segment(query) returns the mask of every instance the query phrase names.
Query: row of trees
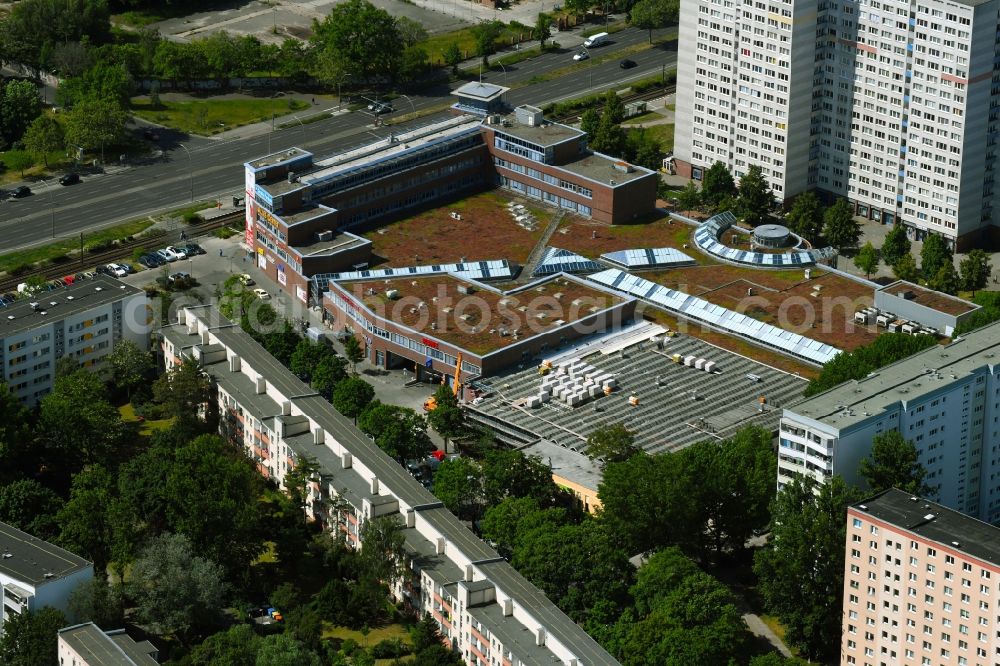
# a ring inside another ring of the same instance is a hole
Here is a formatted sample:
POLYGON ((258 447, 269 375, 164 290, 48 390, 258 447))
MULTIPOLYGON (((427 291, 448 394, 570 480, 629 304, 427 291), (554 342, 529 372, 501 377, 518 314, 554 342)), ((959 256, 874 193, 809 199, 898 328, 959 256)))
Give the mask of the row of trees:
POLYGON ((588 144, 591 149, 652 169, 660 169, 663 153, 660 142, 643 128, 624 128, 620 125, 625 118, 625 106, 615 91, 607 91, 600 100, 600 111, 596 104, 585 111, 581 117, 581 129, 588 134, 588 144))

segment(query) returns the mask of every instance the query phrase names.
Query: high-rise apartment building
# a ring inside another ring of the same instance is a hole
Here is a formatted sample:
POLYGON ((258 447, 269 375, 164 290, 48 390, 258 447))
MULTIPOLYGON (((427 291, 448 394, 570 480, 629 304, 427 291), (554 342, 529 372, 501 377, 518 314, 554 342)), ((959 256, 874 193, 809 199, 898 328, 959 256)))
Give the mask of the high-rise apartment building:
POLYGON ((699 179, 704 169, 720 160, 739 178, 753 164, 761 165, 777 197, 787 199, 811 189, 850 199, 858 216, 886 223, 901 221, 917 239, 931 231, 965 248, 998 231, 992 209, 996 134, 1000 112, 1000 75, 994 73, 1000 0, 746 0, 690 0, 681 4, 675 155, 679 174, 699 179))
POLYGON ((861 459, 870 455, 873 437, 895 429, 914 444, 921 464, 927 471, 925 482, 936 490, 932 498, 951 508, 993 523, 1000 521, 1000 331, 1000 322, 970 333, 945 346, 938 345, 876 371, 861 380, 848 382, 784 408, 779 427, 778 488, 797 476, 809 477, 822 484, 836 473, 852 484, 864 484, 857 473, 861 459))
POLYGON ((1000 657, 1000 616, 997 605, 1000 597, 1000 530, 935 503, 892 489, 848 508, 844 584, 841 664, 864 666, 993 666, 1000 657))

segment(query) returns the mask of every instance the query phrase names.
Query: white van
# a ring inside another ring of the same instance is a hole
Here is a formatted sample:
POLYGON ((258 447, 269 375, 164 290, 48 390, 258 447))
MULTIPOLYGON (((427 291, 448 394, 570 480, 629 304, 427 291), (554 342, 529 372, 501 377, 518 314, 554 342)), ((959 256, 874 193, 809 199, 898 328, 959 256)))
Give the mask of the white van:
POLYGON ((590 48, 603 45, 609 41, 609 33, 605 32, 601 32, 593 35, 584 41, 583 45, 587 48, 590 48))

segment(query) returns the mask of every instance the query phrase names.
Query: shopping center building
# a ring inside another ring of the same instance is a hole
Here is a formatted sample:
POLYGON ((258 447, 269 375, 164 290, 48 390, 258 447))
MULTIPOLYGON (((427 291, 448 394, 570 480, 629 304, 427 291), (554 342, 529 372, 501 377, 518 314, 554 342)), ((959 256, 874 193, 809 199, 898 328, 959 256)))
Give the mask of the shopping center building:
POLYGON ((654 211, 658 177, 655 172, 588 150, 586 133, 562 124, 545 121, 539 109, 523 105, 509 112, 503 102, 504 87, 476 83, 459 88, 453 117, 403 132, 388 131, 386 138, 320 159, 301 148, 291 148, 245 163, 245 245, 255 253, 259 267, 284 290, 304 302, 318 302, 317 294, 310 294, 309 278, 317 274, 338 272, 365 266, 371 257, 371 243, 347 230, 396 220, 407 212, 436 205, 485 188, 499 186, 581 216, 608 223, 632 222, 654 211))

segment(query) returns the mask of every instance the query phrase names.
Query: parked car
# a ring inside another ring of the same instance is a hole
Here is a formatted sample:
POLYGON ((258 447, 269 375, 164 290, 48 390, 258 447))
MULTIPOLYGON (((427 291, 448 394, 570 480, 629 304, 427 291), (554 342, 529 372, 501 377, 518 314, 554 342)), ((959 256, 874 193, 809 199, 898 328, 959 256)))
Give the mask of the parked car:
POLYGON ((201 246, 196 243, 188 243, 182 247, 186 252, 189 257, 196 255, 203 255, 207 253, 201 246))
POLYGON ((156 250, 156 254, 160 256, 164 261, 169 262, 173 262, 179 259, 179 256, 169 248, 156 250))
POLYGON ((263 300, 269 300, 270 296, 267 291, 261 288, 253 289, 253 293, 257 296, 258 299, 263 300))
POLYGON ((188 254, 182 246, 167 246, 166 250, 174 253, 178 257, 176 258, 182 260, 188 258, 188 254))
POLYGON ((573 55, 573 61, 582 61, 587 59, 590 57, 588 51, 581 51, 573 55))
POLYGON ((79 183, 81 179, 77 173, 67 173, 60 177, 59 181, 61 185, 66 186, 79 183))
POLYGON ((636 62, 630 59, 623 59, 619 65, 621 69, 629 69, 633 68, 637 66, 636 62))
POLYGON ((189 273, 185 272, 176 272, 168 276, 168 282, 173 283, 184 282, 190 280, 191 277, 189 273))
POLYGON ((32 193, 30 187, 21 185, 11 191, 10 196, 13 198, 22 198, 28 196, 32 193))
POLYGON ((155 254, 143 254, 138 260, 141 265, 148 269, 155 268, 164 264, 165 263, 162 258, 155 254))
POLYGON ((125 268, 115 263, 110 263, 105 266, 107 274, 117 278, 121 278, 127 276, 128 272, 125 268))
POLYGON ((254 286, 256 283, 249 274, 244 273, 244 274, 239 275, 239 281, 245 286, 254 286))

